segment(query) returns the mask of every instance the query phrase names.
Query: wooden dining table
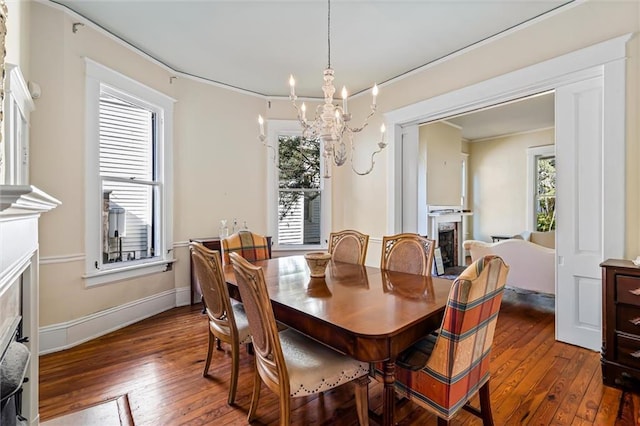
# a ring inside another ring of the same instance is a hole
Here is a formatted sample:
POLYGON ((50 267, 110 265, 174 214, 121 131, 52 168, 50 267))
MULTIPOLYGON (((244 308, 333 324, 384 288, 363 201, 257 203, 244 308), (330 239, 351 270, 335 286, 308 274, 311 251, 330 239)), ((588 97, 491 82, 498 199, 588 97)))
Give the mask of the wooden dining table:
MULTIPOLYGON (((311 278, 304 256, 289 256, 254 262, 258 266, 262 267, 274 314, 278 321, 362 362, 381 362, 384 380, 382 421, 384 425, 394 425, 394 404, 395 360, 400 353, 421 338, 440 327, 443 313, 452 281, 439 278, 383 270, 373 267, 330 261, 324 278, 311 278)), ((231 265, 226 265, 224 270, 231 296, 239 299, 236 279, 231 265)))

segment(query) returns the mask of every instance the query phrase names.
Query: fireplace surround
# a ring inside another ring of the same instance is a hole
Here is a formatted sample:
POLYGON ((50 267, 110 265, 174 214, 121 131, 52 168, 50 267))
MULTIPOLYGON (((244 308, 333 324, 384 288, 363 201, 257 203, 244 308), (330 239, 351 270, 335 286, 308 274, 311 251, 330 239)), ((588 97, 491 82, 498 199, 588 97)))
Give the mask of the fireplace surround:
POLYGON ((3 381, 0 385, 3 396, 8 396, 2 403, 3 415, 12 420, 2 419, 2 425, 21 424, 37 425, 39 421, 38 412, 38 354, 39 350, 38 327, 38 263, 39 257, 38 234, 38 223, 40 215, 58 206, 61 202, 31 185, 0 185, 0 353, 3 381))
POLYGON ((461 206, 451 206, 429 205, 427 217, 428 237, 435 240, 436 247, 440 247, 443 254, 443 264, 444 262, 444 253, 448 253, 447 250, 451 250, 450 256, 451 260, 449 266, 465 266, 465 258, 462 244, 467 234, 467 227, 465 219, 473 214, 472 212, 463 210, 461 206), (447 247, 442 247, 440 239, 441 235, 447 235, 443 241, 447 247))

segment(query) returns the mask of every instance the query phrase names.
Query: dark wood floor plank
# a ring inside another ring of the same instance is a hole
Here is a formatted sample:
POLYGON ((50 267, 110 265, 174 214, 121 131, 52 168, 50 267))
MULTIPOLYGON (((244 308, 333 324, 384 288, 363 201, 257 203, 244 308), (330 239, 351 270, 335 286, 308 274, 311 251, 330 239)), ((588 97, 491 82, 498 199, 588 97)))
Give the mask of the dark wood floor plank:
MULTIPOLYGON (((207 348, 207 323, 199 308, 187 306, 168 311, 68 350, 40 357, 40 414, 43 421, 126 394, 135 425, 246 425, 253 383, 253 358, 242 348, 236 405, 226 405, 231 363, 228 347, 214 352, 209 376, 201 376, 207 348)), ((592 352, 554 341, 554 316, 549 299, 535 296, 506 292, 495 332, 491 361, 493 410, 497 425, 544 424, 555 421, 573 425, 614 425, 619 411, 622 419, 637 422, 639 398, 635 396, 622 400, 620 391, 603 386, 597 355, 592 352)), ((353 388, 349 385, 316 396, 292 399, 292 424, 335 425, 357 425, 353 388)), ((408 401, 397 408, 397 425, 437 424, 434 414, 408 401)), ((278 398, 263 385, 256 425, 277 425, 279 418, 278 398)), ((379 412, 382 405, 382 384, 373 381, 370 385, 370 407, 379 412)), ((451 425, 480 425, 481 421, 465 411, 460 411, 452 420, 451 425)))

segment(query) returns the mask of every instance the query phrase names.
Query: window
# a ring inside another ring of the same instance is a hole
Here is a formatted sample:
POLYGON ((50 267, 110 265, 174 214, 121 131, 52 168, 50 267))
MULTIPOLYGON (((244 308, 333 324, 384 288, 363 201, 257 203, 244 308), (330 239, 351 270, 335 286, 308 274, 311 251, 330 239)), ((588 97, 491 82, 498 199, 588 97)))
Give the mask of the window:
POLYGON ((329 227, 330 207, 330 181, 322 178, 323 174, 322 148, 319 140, 305 140, 296 128, 296 122, 282 121, 269 121, 269 144, 273 149, 269 156, 270 184, 272 195, 269 199, 270 221, 271 232, 274 237, 274 249, 306 249, 316 247, 326 247, 329 227))
POLYGON ((555 146, 546 146, 530 148, 527 151, 528 163, 528 195, 527 199, 528 209, 527 226, 528 230, 537 231, 547 231, 555 229, 556 221, 555 207, 556 187, 555 146))
POLYGON ((87 256, 86 263, 88 286, 165 270, 167 263, 171 261, 171 212, 170 149, 173 102, 170 98, 87 59, 87 136, 86 159, 87 163, 86 246, 87 256))
POLYGON ((549 231, 555 229, 555 206, 556 184, 555 156, 536 156, 536 196, 535 200, 536 216, 536 231, 549 231))

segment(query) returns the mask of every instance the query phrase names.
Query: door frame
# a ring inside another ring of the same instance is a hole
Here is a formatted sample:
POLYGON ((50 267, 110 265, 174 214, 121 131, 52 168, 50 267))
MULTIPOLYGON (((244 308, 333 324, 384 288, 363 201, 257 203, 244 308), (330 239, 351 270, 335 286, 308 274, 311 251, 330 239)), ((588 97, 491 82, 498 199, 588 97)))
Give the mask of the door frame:
MULTIPOLYGON (((415 204, 418 197, 417 173, 409 173, 417 178, 412 189, 411 182, 403 182, 402 155, 403 143, 402 134, 405 133, 404 146, 418 146, 405 138, 418 133, 406 131, 423 123, 432 121, 536 94, 599 75, 603 79, 604 93, 603 112, 603 137, 607 145, 607 154, 603 159, 602 169, 604 182, 602 192, 604 212, 602 258, 620 258, 624 256, 626 203, 625 194, 626 74, 626 45, 633 34, 626 34, 567 54, 457 90, 388 112, 384 114, 391 148, 387 157, 388 182, 387 187, 387 234, 394 234, 403 229, 422 229, 421 220, 426 221, 426 206, 419 206, 416 215, 405 214, 403 219, 403 206, 415 204), (408 217, 416 223, 405 223, 408 217)), ((556 308, 562 305, 562 301, 556 299, 556 308)), ((557 230, 557 238, 561 238, 561 230, 557 230)))

